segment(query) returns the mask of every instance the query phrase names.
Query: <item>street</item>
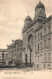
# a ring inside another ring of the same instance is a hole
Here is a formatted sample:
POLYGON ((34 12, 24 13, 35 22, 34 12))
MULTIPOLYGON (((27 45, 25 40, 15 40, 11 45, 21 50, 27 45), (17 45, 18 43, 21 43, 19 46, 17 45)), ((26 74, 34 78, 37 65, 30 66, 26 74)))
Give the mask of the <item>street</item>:
POLYGON ((1 75, 0 79, 52 79, 52 71, 50 70, 34 70, 34 68, 33 68, 27 67, 29 68, 4 68, 6 69, 1 68, 0 71, 0 77, 1 75))

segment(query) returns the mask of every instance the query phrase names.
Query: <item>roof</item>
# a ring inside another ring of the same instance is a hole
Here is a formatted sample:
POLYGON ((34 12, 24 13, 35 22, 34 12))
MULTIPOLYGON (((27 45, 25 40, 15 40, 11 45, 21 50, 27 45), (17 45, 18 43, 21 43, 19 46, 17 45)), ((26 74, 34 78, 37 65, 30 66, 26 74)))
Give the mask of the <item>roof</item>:
POLYGON ((6 52, 6 49, 0 49, 0 52, 6 52))
POLYGON ((17 39, 15 40, 14 41, 12 44, 8 45, 8 48, 13 48, 14 45, 15 47, 17 43, 19 46, 19 41, 21 45, 23 42, 21 39, 17 39))
POLYGON ((47 23, 48 21, 52 20, 52 15, 50 16, 43 21, 43 24, 47 23))
POLYGON ((41 8, 45 10, 45 7, 43 3, 39 2, 36 7, 35 10, 38 8, 41 8))
POLYGON ((32 21, 31 17, 28 15, 25 19, 26 22, 27 20, 32 21))

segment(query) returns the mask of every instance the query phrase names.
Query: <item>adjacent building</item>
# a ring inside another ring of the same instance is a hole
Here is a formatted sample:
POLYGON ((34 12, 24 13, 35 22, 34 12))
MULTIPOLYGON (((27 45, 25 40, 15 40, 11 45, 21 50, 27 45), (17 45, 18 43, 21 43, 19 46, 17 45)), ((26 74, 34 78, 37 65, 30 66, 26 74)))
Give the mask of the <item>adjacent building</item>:
POLYGON ((6 49, 0 49, 0 66, 2 66, 6 65, 6 49))
POLYGON ((12 44, 8 45, 7 48, 7 64, 10 65, 15 65, 23 63, 22 62, 22 44, 23 44, 22 40, 18 39, 20 40, 14 40, 16 41, 12 40, 12 44))
POLYGON ((33 21, 29 15, 25 18, 23 32, 22 30, 23 40, 23 53, 22 54, 23 58, 22 56, 23 64, 24 62, 27 66, 27 64, 32 65, 33 65, 35 69, 51 69, 52 67, 52 24, 51 26, 52 19, 52 15, 48 17, 46 17, 45 8, 44 4, 41 2, 39 2, 36 6, 35 11, 35 15, 33 21))

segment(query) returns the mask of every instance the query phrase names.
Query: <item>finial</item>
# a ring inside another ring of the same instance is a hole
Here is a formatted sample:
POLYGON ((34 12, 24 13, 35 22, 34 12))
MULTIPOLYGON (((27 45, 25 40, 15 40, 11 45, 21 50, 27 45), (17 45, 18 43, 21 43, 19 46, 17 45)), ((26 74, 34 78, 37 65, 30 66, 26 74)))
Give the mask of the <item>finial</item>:
POLYGON ((41 2, 41 0, 38 1, 41 2))
POLYGON ((28 17, 29 15, 29 10, 28 12, 28 17))

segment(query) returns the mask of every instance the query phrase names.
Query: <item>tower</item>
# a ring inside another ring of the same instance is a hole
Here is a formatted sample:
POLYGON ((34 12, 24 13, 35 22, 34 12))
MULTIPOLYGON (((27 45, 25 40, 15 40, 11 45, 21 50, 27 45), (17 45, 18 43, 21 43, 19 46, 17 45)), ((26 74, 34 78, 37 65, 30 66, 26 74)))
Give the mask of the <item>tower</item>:
POLYGON ((25 19, 24 23, 24 27, 27 28, 31 25, 32 20, 30 16, 28 15, 25 19))
POLYGON ((35 18, 37 19, 41 19, 42 20, 46 18, 45 7, 40 1, 39 2, 36 7, 35 10, 35 18))
POLYGON ((32 20, 30 16, 29 15, 25 18, 24 23, 24 27, 22 32, 24 32, 31 26, 32 22, 32 20))

